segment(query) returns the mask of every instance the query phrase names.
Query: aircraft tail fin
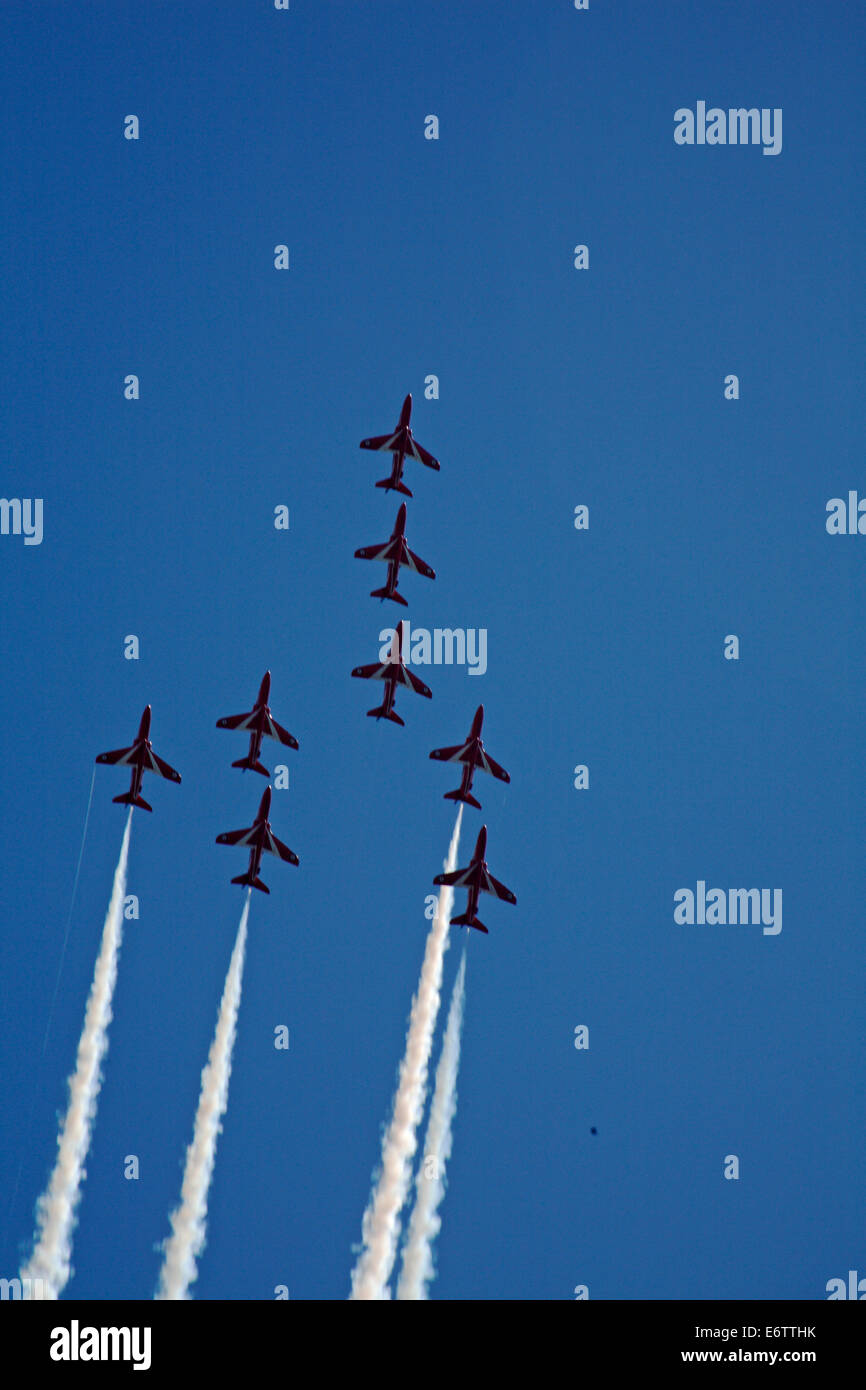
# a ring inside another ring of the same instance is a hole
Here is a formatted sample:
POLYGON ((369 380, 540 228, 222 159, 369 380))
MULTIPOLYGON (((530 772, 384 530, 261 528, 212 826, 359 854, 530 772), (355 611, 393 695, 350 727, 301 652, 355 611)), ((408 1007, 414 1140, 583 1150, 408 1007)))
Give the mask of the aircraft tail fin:
POLYGON ((236 877, 231 880, 232 883, 255 888, 269 895, 269 889, 259 877, 254 877, 248 872, 244 874, 236 877))
POLYGON ((450 924, 475 928, 486 934, 488 933, 488 929, 476 916, 470 917, 467 913, 462 915, 452 918, 450 924))
POLYGON ((399 593, 395 590, 389 591, 387 586, 370 592, 370 596, 382 599, 391 599, 404 606, 408 606, 407 600, 399 593))
POLYGON ((269 771, 264 767, 260 761, 254 760, 248 756, 232 763, 232 767, 239 767, 246 770, 251 770, 268 777, 270 776, 269 771))
POLYGON ((412 498, 414 494, 400 481, 394 483, 390 477, 376 482, 375 487, 387 490, 395 490, 408 497, 412 498))
POLYGON ((367 712, 368 717, 385 718, 401 726, 405 726, 405 722, 393 709, 389 710, 383 705, 367 712))
POLYGON ((147 811, 152 812, 153 807, 140 796, 134 797, 130 792, 113 797, 113 802, 137 807, 147 811))
POLYGON ((456 801, 461 801, 474 807, 480 810, 481 806, 480 802, 469 792, 463 792, 459 789, 444 794, 444 799, 450 799, 456 801))

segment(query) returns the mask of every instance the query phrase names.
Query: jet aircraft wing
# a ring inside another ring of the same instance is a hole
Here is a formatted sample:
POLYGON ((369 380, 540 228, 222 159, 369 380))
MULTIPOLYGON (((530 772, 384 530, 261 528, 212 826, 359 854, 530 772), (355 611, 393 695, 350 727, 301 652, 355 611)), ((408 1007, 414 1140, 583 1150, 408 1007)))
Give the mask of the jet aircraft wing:
POLYGON ((469 748, 469 743, 463 745, 451 746, 435 750, 430 753, 429 757, 436 760, 454 762, 465 762, 469 760, 466 756, 469 748))
POLYGON ((505 885, 497 880, 489 871, 484 874, 485 881, 481 885, 484 890, 511 904, 516 904, 516 897, 505 885))
POLYGON ((177 783, 181 783, 181 775, 164 760, 154 753, 152 749, 145 749, 146 756, 145 767, 150 767, 150 770, 157 772, 163 777, 177 783))
POLYGON ((432 882, 436 885, 470 887, 478 877, 477 870, 470 866, 464 869, 437 875, 432 882))
POLYGON ((251 843, 252 834, 254 827, 249 827, 229 832, 224 832, 216 837, 216 843, 228 845, 245 845, 251 843))
POLYGON ((501 765, 500 765, 485 752, 482 751, 478 764, 479 768, 489 773, 498 779, 507 783, 510 782, 510 776, 501 765))
POLYGON ((393 559, 397 548, 393 539, 389 541, 381 544, 359 548, 355 553, 355 558, 364 558, 372 560, 378 559, 387 561, 393 559))
POLYGON ((133 751, 133 747, 128 747, 103 753, 97 756, 95 761, 100 764, 108 764, 112 765, 123 764, 127 764, 134 760, 128 757, 133 751))
POLYGON ((217 727, 227 729, 245 729, 249 727, 249 723, 253 716, 253 711, 249 711, 244 713, 222 718, 217 721, 217 727))
POLYGON ((435 572, 425 561, 407 547, 407 559, 403 561, 404 566, 411 571, 416 572, 431 579, 435 579, 435 572))
POLYGON ((413 438, 412 438, 407 452, 417 460, 436 471, 440 471, 440 462, 413 438))
POLYGON ((273 738, 277 739, 282 744, 296 750, 299 748, 298 741, 284 728, 273 718, 269 717, 267 723, 267 730, 273 738))
POLYGON ((370 450, 382 451, 393 450, 397 447, 395 442, 397 437, 395 433, 369 438, 361 441, 360 446, 362 448, 370 450))
POLYGON ((269 831, 266 836, 263 849, 268 851, 276 855, 284 861, 297 866, 299 862, 298 856, 287 846, 269 831))

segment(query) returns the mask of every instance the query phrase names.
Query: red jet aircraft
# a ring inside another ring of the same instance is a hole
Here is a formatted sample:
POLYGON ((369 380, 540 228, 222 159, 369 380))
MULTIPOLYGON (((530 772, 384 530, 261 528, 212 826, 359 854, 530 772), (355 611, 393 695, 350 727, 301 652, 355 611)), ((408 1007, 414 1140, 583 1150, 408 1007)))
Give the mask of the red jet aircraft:
POLYGON ((402 621, 396 630, 396 635, 393 641, 389 661, 382 663, 376 663, 355 668, 351 673, 353 677, 384 680, 386 684, 385 697, 382 705, 367 712, 369 717, 385 718, 402 726, 406 723, 393 709, 396 684, 407 686, 419 694, 432 699, 432 691, 404 665, 402 657, 403 625, 402 621))
POLYGON ((484 713, 483 706, 479 706, 474 717, 471 729, 466 742, 460 746, 442 748, 432 751, 429 756, 432 760, 463 763, 462 781, 459 789, 444 794, 444 798, 464 802, 481 810, 479 801, 470 792, 475 768, 489 773, 498 779, 507 783, 511 781, 509 774, 484 751, 484 746, 480 736, 484 713))
POLYGON ((388 490, 396 490, 409 497, 414 494, 401 482, 403 466, 406 457, 411 457, 435 470, 440 471, 440 462, 414 439, 409 423, 412 405, 412 397, 409 393, 404 400, 397 426, 392 434, 369 438, 361 441, 360 448, 378 451, 391 451, 393 456, 392 474, 389 478, 378 481, 374 486, 388 490))
POLYGON ((508 888, 489 873, 484 857, 486 847, 487 829, 485 825, 480 831, 470 865, 465 869, 438 875, 433 880, 434 884, 468 887, 467 913, 451 918, 451 924, 473 927, 487 934, 488 928, 476 917, 479 891, 486 891, 511 904, 516 904, 516 898, 508 888))
POLYGON ((294 750, 299 748, 297 740, 274 719, 267 703, 270 687, 271 674, 267 671, 262 681, 255 705, 251 712, 222 718, 217 721, 217 728, 246 730, 250 732, 250 745, 247 757, 233 762, 231 766, 253 770, 269 778, 270 774, 259 760, 263 735, 268 735, 294 750))
POLYGON ((182 780, 179 773, 153 752, 149 734, 151 719, 151 706, 147 705, 143 713, 135 743, 130 747, 103 753, 97 756, 96 763, 103 764, 132 766, 130 791, 113 798, 114 802, 135 806, 151 812, 153 808, 140 796, 143 772, 149 770, 158 773, 165 778, 179 784, 182 780))
POLYGON ((371 596, 383 599, 391 599, 407 607, 407 601, 397 590, 399 569, 402 564, 412 571, 434 580, 436 575, 431 567, 409 549, 405 539, 406 506, 404 502, 400 507, 392 534, 388 542, 359 549, 355 553, 355 557, 373 560, 381 560, 388 563, 388 575, 385 587, 370 592, 371 596))
POLYGON ((269 890, 258 876, 261 858, 263 851, 271 852, 286 862, 298 866, 299 858, 272 833, 268 817, 272 792, 269 785, 264 792, 253 826, 248 828, 221 834, 215 839, 217 844, 250 846, 250 859, 247 873, 231 879, 232 883, 253 887, 267 894, 269 890))

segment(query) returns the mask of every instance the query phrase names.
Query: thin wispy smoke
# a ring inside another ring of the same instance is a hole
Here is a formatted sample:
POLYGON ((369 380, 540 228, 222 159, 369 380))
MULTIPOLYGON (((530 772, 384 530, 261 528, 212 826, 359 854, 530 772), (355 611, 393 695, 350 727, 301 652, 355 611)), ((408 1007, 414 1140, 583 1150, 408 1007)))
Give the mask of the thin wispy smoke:
MULTIPOLYGON (((423 1112, 432 1042, 439 1007, 444 952, 449 943, 449 923, 454 893, 453 887, 442 885, 428 937, 417 992, 413 999, 405 1048, 393 1104, 393 1114, 383 1140, 381 1173, 373 1190, 362 1223, 363 1246, 352 1275, 351 1300, 381 1300, 389 1298, 388 1284, 396 1257, 400 1228, 400 1216, 411 1181, 411 1163, 417 1147, 416 1134, 423 1112)), ((444 867, 447 873, 455 871, 463 807, 461 803, 444 867)))
POLYGON ((441 1054, 437 1069, 433 1096, 421 1163, 416 1178, 416 1198, 409 1224, 397 1294, 398 1300, 422 1300, 428 1298, 427 1285, 436 1277, 431 1247, 442 1225, 438 1210, 445 1193, 445 1167, 452 1152, 452 1128, 457 1102, 457 1079, 459 1067, 465 992, 465 947, 452 994, 441 1054))
POLYGON ((250 893, 248 889, 220 1004, 216 1028, 207 1063, 202 1072, 202 1082, 192 1141, 187 1151, 180 1203, 170 1217, 172 1234, 165 1243, 163 1264, 156 1298, 160 1300, 182 1300, 190 1298, 189 1287, 197 1277, 197 1260, 205 1244, 208 1194, 214 1168, 217 1143, 226 1109, 241 993, 250 893))
POLYGON ((121 939, 132 813, 129 809, 89 997, 73 1075, 69 1079, 70 1101, 58 1135, 58 1156, 49 1184, 37 1202, 37 1230, 32 1257, 21 1270, 21 1280, 40 1281, 36 1286, 44 1299, 57 1299, 71 1276, 72 1233, 74 1228, 102 1080, 101 1066, 106 1053, 121 939))
POLYGON ((30 1109, 24 1142, 21 1146, 21 1155, 7 1211, 7 1222, 11 1220, 20 1183, 26 1156, 29 1151, 36 1103, 41 1091, 42 1072, 64 965, 84 851, 95 782, 96 768, 94 763, 82 836, 74 877, 69 909, 57 968, 56 977, 44 1033, 36 1084, 32 1087, 30 1109))

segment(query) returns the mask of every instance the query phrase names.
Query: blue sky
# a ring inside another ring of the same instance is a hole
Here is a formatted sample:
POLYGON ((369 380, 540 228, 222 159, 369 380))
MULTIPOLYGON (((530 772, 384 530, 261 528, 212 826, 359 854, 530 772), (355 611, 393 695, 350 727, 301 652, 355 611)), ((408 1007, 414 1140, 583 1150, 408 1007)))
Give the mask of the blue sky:
MULTIPOLYGON (((215 729, 216 718, 248 708, 268 667, 274 714, 294 735, 289 789, 273 793, 272 826, 302 862, 263 868, 272 895, 254 901, 229 1108, 220 1142, 197 1298, 345 1298, 427 934, 424 906, 454 826, 449 776, 427 753, 461 739, 483 700, 486 745, 513 780, 477 779, 483 813, 466 811, 460 863, 486 822, 490 869, 517 893, 517 907, 481 900, 490 935, 468 941, 467 1001, 455 1137, 432 1295, 443 1298, 600 1299, 822 1299, 827 1281, 863 1264, 863 1036, 862 537, 826 534, 826 501, 866 487, 862 463, 862 11, 851 5, 647 4, 489 3, 188 4, 9 2, 2 18, 8 61, 3 126, 4 496, 44 498, 43 544, 0 535, 2 860, 0 1189, 22 1180, 3 1229, 0 1274, 15 1274, 49 1170, 123 828, 125 774, 100 767, 47 1055, 41 1058, 96 753, 130 742, 148 702, 155 750, 182 772, 182 787, 145 780, 154 815, 134 814, 129 881, 142 915, 126 926, 108 1057, 67 1295, 87 1299, 151 1297, 243 897, 229 882, 246 860, 214 843, 218 832, 250 823, 265 781, 230 768, 246 740, 215 729), (389 537, 398 503, 373 485, 389 460, 358 450, 359 439, 391 429, 408 390, 417 437, 442 460, 440 474, 407 463, 409 543, 438 574, 401 580, 412 626, 486 629, 488 671, 423 667, 433 700, 398 694, 404 729, 364 718, 372 693, 348 673, 376 657, 380 630, 401 614, 368 596, 385 575, 353 552, 389 537), (673 112, 696 103, 783 109, 783 150, 676 145, 673 112), (783 889, 783 930, 674 923, 674 891, 706 884, 783 889), (123 399, 126 374, 140 376, 140 400, 123 399), (589 1025, 590 1050, 574 1050, 575 1025, 589 1025), (573 789, 574 765, 589 766, 589 790, 573 789), (272 1047, 277 1024, 290 1027, 289 1052, 272 1047), (589 270, 573 269, 575 244, 589 246, 589 270), (740 400, 723 399, 726 374, 739 376, 740 400), (725 1155, 739 1155, 739 1180, 723 1179, 725 1155), (140 140, 122 138, 128 113, 139 115, 140 140), (140 637, 140 660, 123 660, 128 633, 140 637), (290 507, 290 530, 273 529, 276 505, 290 507), (124 1180, 123 1158, 135 1153, 142 1176, 124 1180), (589 530, 573 528, 576 505, 590 507, 589 530), (739 661, 722 656, 729 633, 740 637, 739 661)), ((450 989, 463 941, 455 931, 444 974, 450 989)))

